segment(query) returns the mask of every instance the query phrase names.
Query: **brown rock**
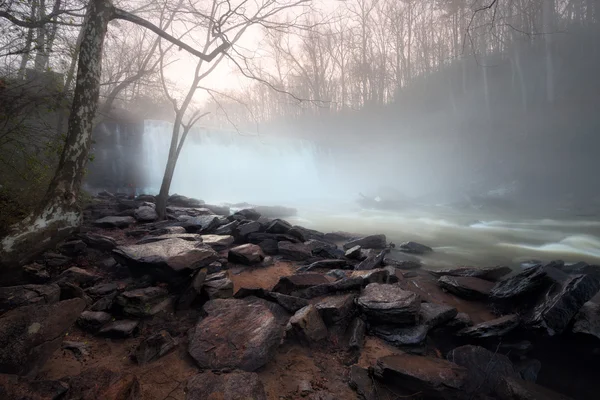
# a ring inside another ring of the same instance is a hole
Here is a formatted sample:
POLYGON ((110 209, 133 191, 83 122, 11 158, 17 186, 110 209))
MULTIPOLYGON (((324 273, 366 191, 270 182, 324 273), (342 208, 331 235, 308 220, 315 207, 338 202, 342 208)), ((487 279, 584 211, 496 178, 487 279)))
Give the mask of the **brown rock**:
POLYGON ((0 287, 0 314, 13 309, 27 305, 42 304, 54 304, 60 300, 60 290, 59 286, 55 284, 49 285, 28 285, 5 287, 0 287))
POLYGON ((228 373, 218 374, 208 371, 196 375, 187 381, 186 396, 186 400, 266 400, 265 390, 256 373, 239 371, 235 371, 228 373))
POLYGON ((438 283, 441 287, 458 296, 467 299, 480 300, 485 299, 489 296, 490 292, 494 286, 494 283, 482 279, 471 277, 442 276, 438 281, 438 283))
POLYGON ((303 342, 317 342, 326 338, 328 334, 327 329, 317 309, 312 305, 308 305, 295 313, 290 319, 289 324, 286 330, 289 334, 294 336, 303 342))
POLYGON ((257 264, 263 261, 265 257, 265 255, 262 250, 261 247, 255 244, 245 244, 240 246, 235 247, 229 250, 228 259, 230 262, 243 264, 248 265, 252 265, 257 264))
POLYGON ((273 291, 284 294, 289 295, 293 292, 305 289, 310 287, 329 283, 329 280, 324 275, 316 273, 306 273, 304 274, 297 274, 280 278, 278 282, 273 289, 273 291))
POLYGON ((69 378, 68 382, 70 387, 65 400, 101 399, 104 400, 142 400, 140 392, 140 386, 136 376, 129 373, 114 372, 105 368, 92 368, 84 371, 79 375, 69 378))
POLYGON ((415 293, 403 290, 399 286, 387 284, 379 284, 374 283, 367 285, 357 302, 358 307, 360 308, 370 321, 375 322, 401 324, 414 325, 417 321, 421 303, 420 297, 415 293))

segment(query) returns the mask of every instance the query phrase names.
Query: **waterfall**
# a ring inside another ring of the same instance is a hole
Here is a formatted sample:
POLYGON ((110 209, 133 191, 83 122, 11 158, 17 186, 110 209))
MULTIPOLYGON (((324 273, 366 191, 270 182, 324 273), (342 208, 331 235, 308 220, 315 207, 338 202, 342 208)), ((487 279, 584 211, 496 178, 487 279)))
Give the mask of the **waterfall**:
MULTIPOLYGON (((258 204, 303 204, 307 202, 323 200, 341 194, 333 189, 336 185, 334 160, 328 151, 320 152, 316 144, 295 138, 244 134, 234 131, 216 131, 199 128, 195 128, 190 131, 178 160, 170 192, 203 199, 209 202, 248 202, 258 204)), ((173 124, 163 121, 145 120, 142 144, 142 151, 144 163, 143 172, 147 186, 143 190, 147 193, 155 193, 159 191, 166 164, 173 124)))

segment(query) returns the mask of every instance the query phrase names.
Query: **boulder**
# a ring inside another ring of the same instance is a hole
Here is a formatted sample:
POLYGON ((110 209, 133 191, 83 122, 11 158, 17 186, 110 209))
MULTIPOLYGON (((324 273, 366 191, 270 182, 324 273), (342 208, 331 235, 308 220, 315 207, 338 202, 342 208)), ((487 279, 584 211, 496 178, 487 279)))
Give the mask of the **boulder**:
POLYGON ((548 277, 545 269, 541 266, 537 266, 525 270, 522 272, 498 282, 492 289, 490 293, 491 298, 496 301, 515 301, 528 295, 533 294, 539 290, 550 285, 551 281, 548 277))
POLYGON ((328 284, 329 280, 323 275, 316 273, 304 273, 281 277, 278 282, 273 288, 273 292, 283 293, 281 294, 289 295, 294 292, 310 287, 323 284, 328 284))
POLYGON ((218 251, 223 250, 227 248, 232 245, 234 241, 234 237, 230 235, 201 235, 201 241, 205 244, 211 246, 214 250, 218 251))
POLYGON ((321 296, 324 296, 331 293, 359 290, 364 284, 364 279, 361 277, 351 277, 340 279, 334 282, 321 284, 319 285, 309 287, 305 289, 295 291, 291 293, 294 296, 306 299, 310 299, 321 296))
POLYGON ((287 241, 293 243, 302 243, 296 238, 287 234, 274 234, 259 232, 254 232, 249 234, 246 238, 249 243, 258 244, 266 240, 274 240, 278 242, 281 241, 287 241))
POLYGON ((346 258, 352 259, 356 259, 357 260, 361 258, 361 251, 362 249, 360 245, 356 245, 352 247, 347 249, 344 254, 346 258))
POLYGON ((397 246, 398 250, 406 253, 422 255, 428 253, 433 252, 433 249, 430 247, 416 242, 408 241, 409 242, 404 242, 397 246))
POLYGON ((381 266, 385 256, 387 252, 384 250, 375 255, 369 255, 366 259, 362 261, 357 265, 355 266, 355 270, 371 270, 377 268, 381 266))
POLYGON ((220 226, 214 230, 214 234, 219 235, 226 235, 230 236, 234 234, 236 230, 239 225, 239 221, 234 221, 220 226))
POLYGON ((600 282, 593 275, 577 275, 568 279, 559 290, 554 293, 550 292, 534 310, 531 318, 527 321, 527 325, 536 328, 544 330, 547 334, 551 336, 562 333, 567 327, 573 318, 586 302, 595 296, 600 289, 600 282))
POLYGON ((264 260, 265 256, 260 246, 253 244, 246 244, 229 249, 228 254, 228 260, 233 263, 236 263, 248 265, 253 265, 258 264, 264 260))
POLYGON ((94 303, 92 305, 90 308, 91 311, 106 311, 111 309, 118 294, 116 291, 104 296, 99 299, 94 303))
POLYGON ((243 209, 236 212, 233 215, 234 218, 238 218, 238 217, 242 220, 248 220, 257 221, 261 216, 261 214, 254 209, 250 208, 251 209, 243 209))
POLYGON ((429 330, 428 326, 422 325, 408 326, 400 327, 396 325, 385 324, 381 325, 374 325, 370 326, 369 331, 370 334, 378 337, 396 346, 412 346, 421 344, 425 339, 429 330))
POLYGON ((177 309, 180 310, 189 308, 199 295, 201 295, 203 285, 207 275, 207 272, 204 270, 200 270, 195 273, 190 283, 183 292, 180 296, 177 301, 177 309))
POLYGON ((191 377, 187 382, 185 399, 190 400, 267 400, 264 388, 257 374, 252 372, 234 371, 227 373, 214 373, 209 370, 191 377))
POLYGON ((168 197, 167 204, 182 207, 191 207, 189 208, 197 207, 201 207, 206 203, 203 201, 198 199, 190 198, 182 195, 174 194, 168 197))
POLYGON ((136 289, 124 292, 117 297, 117 303, 123 308, 123 312, 127 315, 138 317, 150 317, 165 309, 167 305, 165 302, 168 301, 168 290, 160 287, 149 287, 141 289, 136 289))
POLYGON ((201 216, 192 217, 187 219, 180 225, 185 228, 187 233, 208 233, 210 232, 219 226, 219 218, 214 215, 199 215, 201 216))
POLYGON ((300 309, 308 305, 309 304, 308 300, 275 292, 270 292, 266 298, 274 301, 282 307, 287 311, 293 314, 297 312, 300 309))
POLYGON ((68 384, 60 381, 42 380, 30 380, 16 375, 0 374, 0 398, 7 400, 57 400, 62 398, 69 388, 68 384))
POLYGON ((316 303, 316 308, 327 326, 332 326, 347 323, 354 312, 355 308, 355 300, 358 296, 355 294, 346 294, 342 295, 330 296, 323 299, 316 303))
POLYGON ((278 305, 272 304, 268 305, 263 302, 234 299, 218 299, 207 302, 203 307, 207 315, 198 322, 189 340, 189 352, 201 369, 241 369, 245 371, 254 371, 269 362, 274 356, 283 336, 283 326, 279 313, 286 313, 278 305))
POLYGON ((497 399, 502 400, 536 400, 540 399, 547 400, 571 400, 571 398, 531 382, 516 378, 506 377, 498 388, 497 399))
POLYGON ((574 319, 573 332, 580 333, 593 336, 600 339, 600 294, 598 294, 593 298, 584 304, 574 319))
POLYGON ((515 370, 511 361, 505 355, 494 353, 480 346, 466 345, 454 349, 448 353, 447 358, 450 361, 465 368, 468 372, 468 377, 464 389, 469 393, 485 394, 494 396, 503 382, 504 378, 518 378, 519 374, 515 370))
POLYGON ((135 332, 139 325, 139 321, 135 320, 117 320, 108 323, 101 328, 98 332, 98 335, 103 336, 119 338, 129 337, 135 332))
POLYGON ((0 373, 35 376, 44 364, 59 347, 65 334, 77 319, 86 306, 85 302, 80 299, 72 299, 48 305, 31 305, 12 310, 0 317, 0 373))
POLYGON ((480 268, 472 267, 461 267, 448 269, 430 270, 425 271, 437 278, 444 276, 463 277, 470 277, 482 279, 489 281, 495 282, 512 272, 512 268, 505 266, 499 266, 495 267, 480 268))
POLYGON ((97 220, 93 222, 94 225, 101 228, 126 228, 135 223, 135 218, 128 216, 108 216, 97 220))
POLYGON ((81 287, 86 287, 91 285, 101 279, 100 276, 88 271, 78 267, 71 267, 60 274, 57 280, 60 282, 66 282, 73 283, 81 287))
POLYGON ((262 227, 261 223, 257 221, 242 222, 238 225, 234 232, 234 236, 239 239, 243 240, 247 238, 250 234, 255 233, 261 231, 262 227))
POLYGON ((299 341, 308 343, 321 341, 327 337, 328 333, 327 329, 316 307, 312 305, 307 305, 307 306, 297 311, 290 319, 286 330, 286 334, 297 338, 299 341))
POLYGON ((147 206, 143 206, 138 208, 134 211, 134 217, 137 221, 142 222, 150 222, 154 221, 158 219, 158 215, 154 207, 147 206))
POLYGON ((418 356, 409 354, 400 354, 382 357, 378 359, 373 371, 375 377, 385 382, 407 390, 413 394, 420 391, 424 398, 435 398, 452 399, 464 397, 463 393, 468 377, 468 370, 446 360, 435 358, 418 356))
POLYGON ((344 250, 348 250, 356 246, 359 246, 364 249, 384 249, 387 244, 387 240, 385 235, 371 235, 360 238, 352 240, 344 244, 343 247, 344 250))
POLYGON ((134 276, 140 276, 148 274, 158 280, 176 284, 187 278, 192 271, 210 264, 218 258, 217 253, 209 246, 196 242, 192 242, 180 239, 169 239, 153 243, 138 245, 121 246, 113 250, 113 255, 119 263, 128 267, 134 276))
POLYGON ((312 257, 312 253, 310 249, 306 245, 299 243, 294 243, 286 241, 280 241, 278 244, 278 251, 280 255, 287 259, 295 261, 303 261, 308 259, 312 257))
POLYGON ((36 284, 43 284, 49 282, 51 278, 48 272, 43 265, 37 263, 33 263, 23 267, 23 275, 26 280, 31 283, 36 284))
POLYGON ((451 321, 457 317, 458 313, 456 308, 445 305, 441 305, 432 303, 422 303, 419 314, 420 316, 420 323, 427 326, 430 329, 443 325, 451 321))
POLYGON ((417 321, 421 303, 420 297, 415 293, 403 290, 399 286, 388 284, 381 284, 373 283, 368 284, 356 302, 358 306, 370 322, 374 322, 411 325, 414 325, 417 321))
POLYGON ((60 287, 54 283, 49 285, 28 285, 5 287, 0 287, 0 314, 19 307, 30 305, 52 304, 57 303, 60 299, 60 287))
POLYGON ((352 365, 350 370, 349 385, 358 394, 358 398, 364 400, 376 400, 379 398, 375 384, 373 378, 369 375, 369 371, 357 365, 352 365))
POLYGON ((292 227, 293 226, 286 221, 279 219, 275 219, 269 223, 265 230, 266 233, 277 234, 285 234, 289 232, 292 227))
POLYGON ((158 359, 166 354, 175 347, 177 346, 177 341, 171 337, 171 335, 166 331, 162 330, 144 339, 137 347, 134 352, 134 358, 139 365, 144 365, 158 359))
POLYGON ((84 311, 77 320, 77 324, 84 330, 94 333, 101 329, 105 324, 112 320, 112 316, 106 312, 98 311, 84 311))
POLYGON ((513 315, 508 315, 495 319, 477 324, 471 327, 465 328, 456 333, 459 335, 470 338, 477 338, 500 337, 505 335, 514 329, 519 325, 519 319, 517 315, 511 314, 513 315))
POLYGON ((203 284, 203 288, 206 292, 210 300, 217 299, 224 299, 233 297, 233 283, 228 277, 227 272, 224 271, 217 273, 206 276, 203 284))
POLYGON ((459 297, 472 300, 484 300, 489 296, 490 292, 494 286, 494 283, 482 279, 471 277, 442 276, 438 280, 438 284, 443 288, 459 297))
MULTIPOLYGON (((309 229, 299 226, 293 226, 287 233, 287 234, 296 238, 301 242, 306 242, 310 240, 323 241, 325 240, 325 234, 321 232, 315 230, 309 229)), ((327 243, 329 242, 324 242, 327 243)))
POLYGON ((387 266, 391 266, 397 269, 404 270, 413 270, 421 268, 423 266, 419 260, 396 260, 387 258, 383 260, 383 265, 387 266))
POLYGON ((87 369, 77 376, 68 377, 69 390, 64 400, 96 399, 109 400, 142 400, 139 382, 137 378, 134 374, 123 372, 115 372, 105 368, 104 367, 87 369))

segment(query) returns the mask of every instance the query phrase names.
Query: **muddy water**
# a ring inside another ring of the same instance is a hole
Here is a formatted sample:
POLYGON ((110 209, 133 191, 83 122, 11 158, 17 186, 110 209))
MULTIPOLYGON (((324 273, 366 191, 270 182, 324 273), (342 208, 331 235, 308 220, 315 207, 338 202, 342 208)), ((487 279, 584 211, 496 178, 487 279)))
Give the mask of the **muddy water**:
POLYGON ((457 211, 440 207, 432 207, 395 212, 363 210, 348 205, 328 208, 299 208, 299 216, 289 221, 311 228, 326 232, 341 231, 364 234, 385 233, 391 242, 398 243, 409 240, 421 242, 434 248, 435 252, 430 255, 419 257, 424 264, 433 267, 448 267, 458 265, 489 266, 501 264, 518 268, 523 261, 534 259, 545 261, 561 259, 568 263, 583 261, 591 263, 600 263, 600 221, 580 218, 543 218, 511 217, 472 212, 457 211))

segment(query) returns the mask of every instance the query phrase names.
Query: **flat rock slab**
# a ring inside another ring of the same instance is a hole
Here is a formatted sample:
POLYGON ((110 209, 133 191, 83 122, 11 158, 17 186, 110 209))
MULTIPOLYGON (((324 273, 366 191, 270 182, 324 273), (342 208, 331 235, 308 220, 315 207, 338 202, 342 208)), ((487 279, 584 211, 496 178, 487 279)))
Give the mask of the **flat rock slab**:
POLYGON ((228 255, 228 260, 233 263, 237 263, 247 265, 253 265, 261 263, 264 259, 265 255, 261 247, 255 244, 246 244, 239 246, 235 247, 229 250, 228 255))
POLYGON ((97 220, 93 222, 94 225, 101 228, 126 228, 135 223, 135 219, 130 216, 108 216, 97 220))
POLYGON ((385 356, 378 359, 373 371, 375 376, 386 383, 405 388, 413 392, 420 392, 433 398, 456 398, 462 394, 468 378, 468 373, 466 369, 446 360, 407 354, 385 356))
POLYGON ((217 260, 218 255, 211 247, 198 242, 192 242, 180 239, 170 239, 157 242, 140 245, 121 246, 113 250, 113 256, 119 263, 128 267, 134 276, 149 275, 160 281, 175 283, 189 275, 194 270, 204 267, 217 260))
POLYGON ((253 371, 264 365, 273 358, 283 336, 284 327, 272 307, 280 307, 274 304, 268 306, 262 302, 233 299, 220 299, 207 302, 204 307, 207 316, 201 319, 197 324, 189 342, 189 352, 201 369, 218 369, 229 368, 253 371))
POLYGON ((494 283, 481 279, 472 277, 443 276, 439 278, 438 283, 441 287, 462 298, 476 300, 482 300, 488 298, 491 290, 494 286, 494 283))
POLYGON ((364 279, 361 277, 350 277, 348 278, 342 278, 334 282, 322 284, 295 291, 290 294, 294 296, 306 299, 311 299, 316 297, 323 296, 333 293, 353 291, 359 291, 364 285, 364 279))
POLYGON ((421 304, 421 298, 415 293, 403 290, 396 285, 371 283, 367 285, 357 301, 357 305, 366 316, 369 321, 374 322, 413 325, 417 322, 418 315, 421 304))
POLYGON ((147 236, 141 239, 135 244, 139 244, 137 245, 152 243, 165 240, 172 239, 179 239, 194 242, 202 242, 201 235, 197 234, 189 233, 167 233, 160 235, 153 235, 147 236))
POLYGON ((199 215, 201 216, 192 217, 187 219, 179 225, 185 228, 187 232, 192 233, 210 233, 211 231, 219 226, 219 217, 212 215, 199 215))
POLYGON ((86 306, 85 300, 80 299, 70 299, 50 305, 35 305, 22 307, 9 311, 0 318, 0 373, 35 376, 49 358, 61 345, 64 335, 77 319, 86 306))
POLYGON ((384 249, 387 244, 387 240, 385 235, 381 234, 379 235, 373 235, 367 236, 352 240, 344 244, 343 247, 344 250, 348 250, 356 246, 359 246, 364 249, 384 249))
POLYGON ((123 308, 123 312, 127 315, 138 317, 149 317, 156 314, 165 308, 161 305, 168 295, 168 290, 161 287, 149 287, 141 289, 136 289, 124 292, 117 297, 117 303, 123 308))
POLYGON ((494 282, 511 273, 512 269, 506 266, 499 266, 495 267, 478 268, 474 267, 461 267, 448 269, 430 270, 425 270, 438 279, 443 276, 466 277, 472 277, 494 282))
POLYGON ((257 374, 252 372, 235 371, 228 373, 223 373, 217 374, 207 371, 194 376, 187 381, 185 400, 267 400, 264 388, 257 374))
POLYGON ((48 285, 28 285, 5 287, 0 287, 0 314, 16 308, 28 305, 40 304, 53 304, 58 302, 60 298, 60 287, 55 284, 50 284, 48 285))
POLYGON ((225 249, 232 245, 234 241, 234 237, 230 235, 216 235, 201 235, 202 242, 210 246, 217 251, 225 249))
POLYGON ((290 318, 288 326, 286 329, 286 337, 289 335, 297 338, 301 342, 306 343, 317 342, 325 339, 328 335, 327 327, 326 326, 316 307, 312 305, 309 305, 299 310, 290 318))
POLYGON ((309 247, 302 243, 294 243, 286 241, 279 241, 278 244, 278 251, 280 255, 287 259, 295 261, 303 261, 308 259, 312 257, 312 253, 309 247))
POLYGON ((600 339, 600 294, 597 294, 594 298, 584 304, 574 319, 573 332, 595 336, 596 338, 600 339))
POLYGON ((500 337, 505 335, 514 329, 519 325, 519 320, 518 316, 513 314, 514 315, 508 315, 489 321, 477 324, 471 327, 460 330, 457 335, 472 338, 500 337))
POLYGON ((573 318, 586 302, 595 296, 600 288, 600 281, 591 275, 577 275, 567 280, 559 291, 553 294, 534 309, 532 318, 528 321, 528 325, 545 330, 547 334, 551 336, 562 333, 567 327, 573 318))
POLYGON ((424 325, 419 325, 407 327, 399 327, 395 325, 389 325, 385 324, 383 325, 374 325, 370 327, 369 332, 370 334, 378 337, 396 346, 402 347, 403 346, 413 346, 421 344, 426 339, 429 328, 424 325))
POLYGON ((518 274, 498 282, 491 291, 490 294, 491 298, 496 301, 515 301, 550 285, 552 281, 547 275, 547 273, 542 266, 537 266, 528 269, 518 274))
POLYGON ((144 222, 150 222, 154 221, 158 219, 158 215, 154 207, 147 206, 143 206, 138 208, 134 211, 134 217, 137 221, 144 222))
POLYGON ((319 312, 324 321, 327 326, 331 326, 347 322, 354 312, 355 308, 355 300, 358 295, 350 293, 350 294, 331 296, 325 298, 321 300, 316 304, 316 308, 319 312))

